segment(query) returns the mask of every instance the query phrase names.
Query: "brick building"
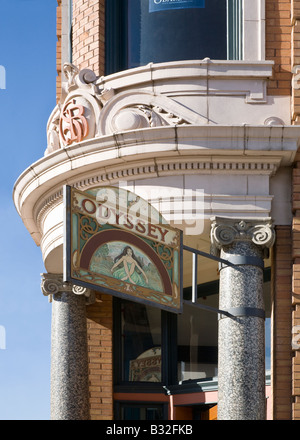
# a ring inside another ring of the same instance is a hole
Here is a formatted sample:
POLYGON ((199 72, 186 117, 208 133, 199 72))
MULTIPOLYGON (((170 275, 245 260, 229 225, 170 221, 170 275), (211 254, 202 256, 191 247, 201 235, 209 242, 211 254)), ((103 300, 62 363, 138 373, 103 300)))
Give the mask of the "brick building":
POLYGON ((298 153, 300 101, 299 69, 300 61, 300 2, 296 0, 193 0, 176 2, 147 0, 57 0, 57 105, 50 116, 47 127, 48 145, 43 157, 20 176, 14 188, 15 205, 35 243, 41 247, 46 271, 42 278, 42 292, 51 298, 53 310, 52 339, 52 418, 106 420, 140 418, 173 420, 217 419, 243 419, 296 420, 300 418, 300 358, 298 349, 300 284, 300 170, 298 153), (120 187, 144 199, 183 233, 183 308, 180 314, 89 289, 79 296, 63 278, 63 185, 69 185, 83 192, 106 187, 120 187), (191 305, 192 277, 192 256, 187 247, 215 256, 216 260, 203 255, 198 260, 196 299, 191 305), (75 132, 64 121, 64 111, 83 108, 75 132), (239 270, 220 262, 218 257, 234 263, 239 270), (197 196, 201 197, 201 205, 191 203, 197 196))

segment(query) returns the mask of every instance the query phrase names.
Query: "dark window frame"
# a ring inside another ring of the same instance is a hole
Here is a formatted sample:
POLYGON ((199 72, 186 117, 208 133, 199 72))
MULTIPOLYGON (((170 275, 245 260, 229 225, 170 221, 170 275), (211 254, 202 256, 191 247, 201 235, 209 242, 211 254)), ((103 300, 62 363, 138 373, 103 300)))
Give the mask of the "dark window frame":
MULTIPOLYGON (((161 310, 161 335, 162 371, 162 379, 161 383, 122 381, 122 348, 120 343, 121 333, 121 305, 124 300, 114 297, 113 300, 113 366, 114 392, 131 393, 161 393, 166 391, 170 387, 191 392, 199 392, 199 383, 206 383, 214 378, 188 380, 179 385, 178 378, 177 362, 178 356, 177 331, 178 326, 177 317, 175 313, 168 312, 161 310)), ((198 286, 197 297, 217 294, 219 290, 219 280, 215 281, 198 286)), ((271 268, 268 267, 264 269, 264 282, 269 282, 271 279, 271 268)), ((191 288, 185 288, 183 291, 184 299, 190 299, 191 288)))
POLYGON ((105 9, 105 55, 106 53, 105 62, 105 75, 126 69, 127 59, 127 46, 124 40, 120 37, 127 34, 127 30, 126 26, 127 20, 127 0, 106 0, 105 9))
POLYGON ((113 370, 114 384, 114 392, 149 392, 153 393, 158 392, 162 392, 164 386, 172 385, 177 383, 177 314, 160 310, 161 316, 161 342, 162 364, 162 380, 160 383, 146 382, 135 382, 122 380, 122 372, 123 366, 121 361, 122 359, 122 347, 120 343, 121 327, 121 305, 125 300, 119 299, 115 297, 113 301, 113 352, 114 366, 113 370))
MULTIPOLYGON (((126 39, 121 37, 127 34, 128 30, 127 25, 128 20, 127 7, 127 0, 106 0, 105 9, 105 51, 106 55, 105 60, 105 75, 107 75, 127 69, 127 60, 128 56, 126 39)), ((244 33, 242 0, 227 0, 227 9, 228 11, 226 20, 227 28, 227 60, 239 60, 243 59, 243 45, 244 33)))

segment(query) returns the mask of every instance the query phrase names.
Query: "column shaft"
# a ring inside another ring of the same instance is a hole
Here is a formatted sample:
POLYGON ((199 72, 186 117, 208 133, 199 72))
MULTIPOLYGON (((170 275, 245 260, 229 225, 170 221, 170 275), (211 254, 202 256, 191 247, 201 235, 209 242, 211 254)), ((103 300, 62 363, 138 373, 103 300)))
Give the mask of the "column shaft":
POLYGON ((52 331, 51 335, 52 339, 51 354, 51 418, 55 420, 89 420, 89 414, 88 364, 87 345, 86 310, 85 295, 76 295, 72 292, 62 292, 53 295, 52 304, 52 331))
POLYGON ((264 420, 266 415, 265 388, 265 334, 263 284, 263 258, 268 255, 268 249, 273 245, 275 238, 274 229, 270 218, 260 219, 238 219, 217 217, 213 219, 211 232, 212 248, 222 259, 230 262, 230 264, 222 264, 220 272, 219 309, 228 312, 233 316, 222 314, 219 319, 218 364, 218 420, 264 420))
MULTIPOLYGON (((234 312, 241 310, 240 315, 233 318, 223 315, 219 321, 219 344, 218 385, 219 390, 218 405, 218 420, 265 420, 265 325, 263 317, 250 315, 256 311, 264 311, 263 288, 263 271, 260 267, 249 265, 242 265, 235 268, 227 266, 220 271, 219 309, 234 312)), ((254 256, 262 260, 261 250, 250 242, 236 242, 221 250, 221 258, 228 259, 232 255, 254 256)))

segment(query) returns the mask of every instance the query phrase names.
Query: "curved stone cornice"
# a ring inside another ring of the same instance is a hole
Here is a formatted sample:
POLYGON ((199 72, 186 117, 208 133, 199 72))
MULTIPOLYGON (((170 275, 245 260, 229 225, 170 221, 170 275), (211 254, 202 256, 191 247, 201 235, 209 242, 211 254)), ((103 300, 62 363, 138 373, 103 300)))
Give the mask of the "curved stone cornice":
MULTIPOLYGON (((285 123, 280 117, 282 107, 270 106, 266 93, 266 79, 272 75, 272 62, 268 61, 253 63, 241 61, 214 61, 207 58, 201 61, 197 60, 155 64, 151 63, 136 69, 131 69, 98 79, 94 72, 88 69, 80 70, 75 66, 67 62, 63 67, 67 82, 63 82, 61 99, 51 114, 47 126, 47 145, 46 154, 82 141, 115 133, 159 126, 221 124, 224 118, 213 110, 214 106, 208 105, 207 98, 215 96, 242 97, 242 107, 248 103, 266 105, 266 110, 255 112, 255 120, 263 124, 285 123), (251 66, 251 74, 248 73, 251 66), (193 99, 197 95, 197 100, 193 99)), ((242 124, 249 119, 249 108, 232 113, 228 112, 226 122, 230 125, 236 121, 242 124)))
POLYGON ((250 241, 263 249, 268 249, 272 247, 275 241, 275 232, 271 218, 259 219, 241 219, 216 217, 212 219, 211 232, 211 236, 212 252, 217 255, 223 247, 231 245, 235 241, 250 241))
POLYGON ((232 126, 196 126, 191 125, 178 127, 158 127, 125 132, 77 143, 67 148, 57 150, 39 160, 22 173, 15 184, 13 193, 14 203, 28 230, 38 245, 42 236, 36 219, 42 218, 42 211, 51 206, 61 199, 61 192, 63 185, 68 184, 83 189, 97 185, 117 184, 119 180, 132 180, 188 173, 203 174, 225 173, 258 174, 274 175, 278 167, 291 165, 300 139, 300 127, 232 126))
MULTIPOLYGON (((106 168, 103 173, 99 174, 90 173, 84 178, 80 180, 76 179, 69 181, 69 184, 81 190, 85 190, 94 186, 111 185, 117 184, 120 180, 124 181, 134 179, 140 179, 162 177, 178 174, 197 174, 214 174, 223 173, 229 171, 235 174, 246 174, 244 173, 274 175, 279 167, 280 160, 275 158, 270 158, 268 161, 264 160, 260 161, 250 160, 251 161, 229 159, 228 157, 219 157, 218 161, 202 160, 198 160, 194 157, 181 157, 172 161, 169 159, 158 159, 152 162, 148 161, 140 162, 138 166, 131 166, 126 167, 126 164, 117 168, 113 167, 106 168)), ((42 223, 44 213, 51 209, 62 201, 63 188, 57 189, 54 188, 49 194, 45 194, 35 205, 33 212, 33 218, 35 218, 38 225, 42 223)))
POLYGON ((163 63, 151 63, 137 68, 121 71, 98 79, 94 82, 99 88, 106 89, 111 89, 137 87, 146 87, 155 93, 162 91, 169 96, 177 96, 182 93, 180 89, 174 87, 174 82, 181 83, 184 79, 184 91, 188 90, 190 94, 195 94, 200 92, 202 95, 223 93, 230 94, 235 93, 246 97, 247 102, 264 102, 266 97, 264 87, 264 81, 272 76, 273 61, 258 61, 258 62, 243 60, 213 60, 206 58, 202 60, 196 60, 178 61, 163 63), (250 81, 245 89, 245 82, 239 81, 235 79, 250 81), (227 83, 224 89, 224 84, 219 82, 225 79, 227 83), (214 79, 217 83, 211 83, 214 79))

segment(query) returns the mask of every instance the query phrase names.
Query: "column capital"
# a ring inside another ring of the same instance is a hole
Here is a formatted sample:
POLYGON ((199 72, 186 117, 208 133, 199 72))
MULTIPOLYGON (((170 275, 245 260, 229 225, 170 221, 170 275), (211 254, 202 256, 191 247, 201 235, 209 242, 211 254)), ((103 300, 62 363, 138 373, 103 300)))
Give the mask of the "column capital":
POLYGON ((272 247, 275 241, 275 231, 271 218, 242 219, 222 217, 213 217, 211 220, 211 237, 212 253, 218 254, 222 247, 230 245, 236 241, 249 241, 260 247, 264 250, 268 251, 268 249, 272 247))
POLYGON ((71 292, 77 295, 83 295, 86 297, 86 301, 87 305, 91 304, 95 302, 95 295, 93 290, 80 286, 70 283, 64 282, 62 274, 56 274, 43 273, 41 276, 41 288, 43 295, 52 297, 52 295, 58 294, 64 292, 71 292))

